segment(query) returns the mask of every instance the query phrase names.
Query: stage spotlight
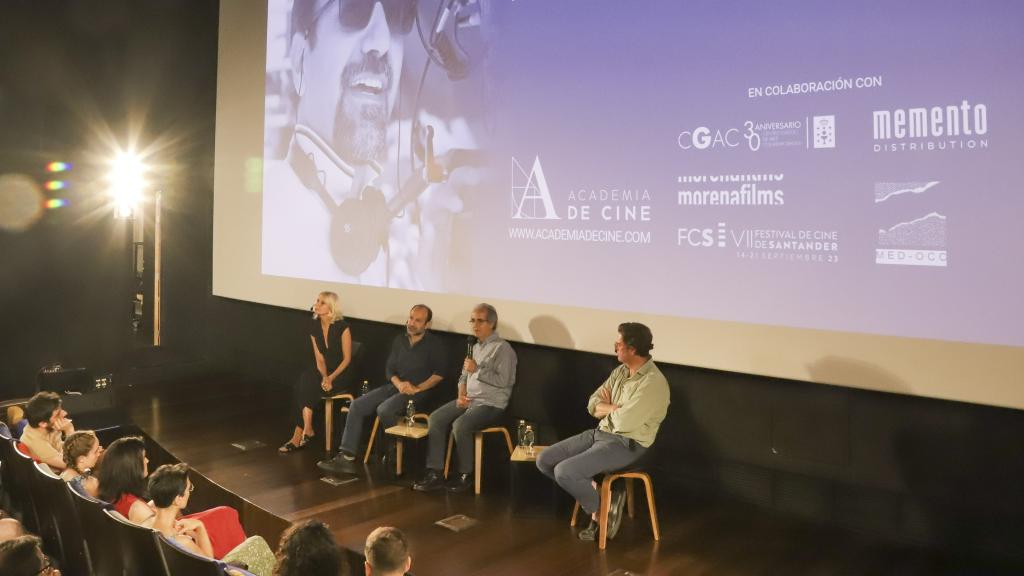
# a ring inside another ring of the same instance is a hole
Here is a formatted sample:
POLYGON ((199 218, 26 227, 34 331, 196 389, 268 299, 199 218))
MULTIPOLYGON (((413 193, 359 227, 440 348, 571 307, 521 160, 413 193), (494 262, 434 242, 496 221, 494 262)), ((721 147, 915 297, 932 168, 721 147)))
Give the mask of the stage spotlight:
POLYGON ((138 156, 132 153, 121 153, 113 160, 108 178, 110 185, 109 192, 114 201, 115 215, 120 218, 131 218, 142 199, 144 189, 146 185, 145 175, 147 171, 147 167, 138 156))

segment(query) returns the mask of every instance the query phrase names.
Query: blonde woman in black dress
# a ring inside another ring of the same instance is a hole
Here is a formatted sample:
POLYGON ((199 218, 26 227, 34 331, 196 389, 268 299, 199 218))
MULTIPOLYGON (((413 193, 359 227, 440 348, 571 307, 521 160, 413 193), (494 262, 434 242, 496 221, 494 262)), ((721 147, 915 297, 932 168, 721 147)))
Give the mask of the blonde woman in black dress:
POLYGON ((316 366, 302 374, 295 389, 294 400, 295 427, 291 439, 279 448, 279 452, 288 453, 304 447, 312 440, 314 433, 312 424, 313 408, 321 402, 324 394, 343 391, 351 387, 352 380, 346 372, 351 362, 352 337, 348 323, 342 317, 337 294, 330 292, 320 292, 313 308, 314 315, 310 325, 310 337, 316 366))

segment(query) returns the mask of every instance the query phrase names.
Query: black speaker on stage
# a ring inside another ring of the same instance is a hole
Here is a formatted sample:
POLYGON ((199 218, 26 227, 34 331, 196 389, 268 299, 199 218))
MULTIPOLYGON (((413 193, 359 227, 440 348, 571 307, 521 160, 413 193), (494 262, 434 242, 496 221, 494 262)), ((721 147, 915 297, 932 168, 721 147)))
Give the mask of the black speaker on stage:
POLYGON ((77 429, 92 428, 98 429, 125 423, 127 418, 120 409, 110 374, 97 375, 87 368, 65 368, 59 365, 53 365, 42 368, 37 375, 37 391, 55 392, 61 395, 63 408, 73 417, 77 429))
POLYGON ((71 392, 76 393, 86 393, 96 388, 96 382, 91 371, 85 368, 65 368, 58 364, 44 367, 37 373, 36 392, 47 391, 62 394, 71 392))

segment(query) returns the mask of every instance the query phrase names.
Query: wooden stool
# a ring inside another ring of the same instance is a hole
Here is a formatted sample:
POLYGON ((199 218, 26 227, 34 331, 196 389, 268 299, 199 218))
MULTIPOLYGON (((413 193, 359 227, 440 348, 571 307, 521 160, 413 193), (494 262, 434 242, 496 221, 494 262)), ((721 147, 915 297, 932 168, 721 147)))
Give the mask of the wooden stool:
MULTIPOLYGON (((514 450, 509 431, 504 426, 496 426, 483 429, 475 432, 474 437, 475 458, 474 483, 475 494, 481 494, 481 479, 483 444, 483 434, 490 433, 503 433, 505 438, 510 457, 514 450)), ((454 434, 449 434, 448 444, 445 462, 444 473, 444 478, 448 477, 454 441, 454 434)))
MULTIPOLYGON (((372 428, 366 451, 364 455, 363 463, 367 464, 370 458, 375 440, 380 424, 380 417, 376 415, 372 428)), ((429 414, 423 413, 416 413, 412 416, 414 420, 420 420, 426 422, 429 426, 429 414)))
MULTIPOLYGON (((633 479, 641 479, 644 483, 654 541, 660 540, 660 535, 657 518, 651 476, 642 470, 624 470, 606 474, 603 479, 600 488, 600 506, 598 514, 599 522, 599 549, 606 549, 607 527, 611 501, 611 486, 614 481, 623 477, 626 481, 627 511, 630 518, 634 518, 634 500, 633 479)), ((575 526, 580 505, 577 500, 574 507, 570 526, 575 526)))
MULTIPOLYGON (((343 393, 330 396, 324 398, 325 406, 325 448, 326 452, 330 453, 332 449, 333 431, 334 402, 337 400, 347 400, 350 405, 354 399, 354 395, 349 393, 343 393)), ((344 413, 349 412, 349 406, 345 405, 339 410, 344 413)))
MULTIPOLYGON (((412 417, 414 423, 418 421, 424 425, 411 428, 402 423, 385 430, 385 434, 394 435, 396 444, 395 461, 395 472, 396 476, 401 476, 403 472, 403 456, 404 438, 420 439, 429 435, 429 415, 424 413, 415 413, 412 417)), ((369 448, 366 453, 369 454, 369 448)))

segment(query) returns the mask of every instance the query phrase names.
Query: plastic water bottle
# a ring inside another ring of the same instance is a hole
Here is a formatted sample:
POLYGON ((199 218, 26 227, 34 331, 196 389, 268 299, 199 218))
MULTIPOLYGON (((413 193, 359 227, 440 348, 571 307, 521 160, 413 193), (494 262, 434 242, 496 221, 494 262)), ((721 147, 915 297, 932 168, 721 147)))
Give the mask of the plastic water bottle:
POLYGON ((517 445, 522 446, 524 445, 524 436, 527 425, 525 420, 521 419, 518 421, 517 434, 517 445))
POLYGON ((524 432, 523 437, 523 442, 526 447, 528 454, 532 455, 535 441, 535 435, 531 425, 527 425, 524 432))
POLYGON ((370 389, 368 380, 363 379, 360 389, 360 396, 366 395, 370 389))
POLYGON ((406 410, 406 425, 410 428, 414 426, 414 420, 415 408, 413 400, 410 399, 407 403, 406 410))

